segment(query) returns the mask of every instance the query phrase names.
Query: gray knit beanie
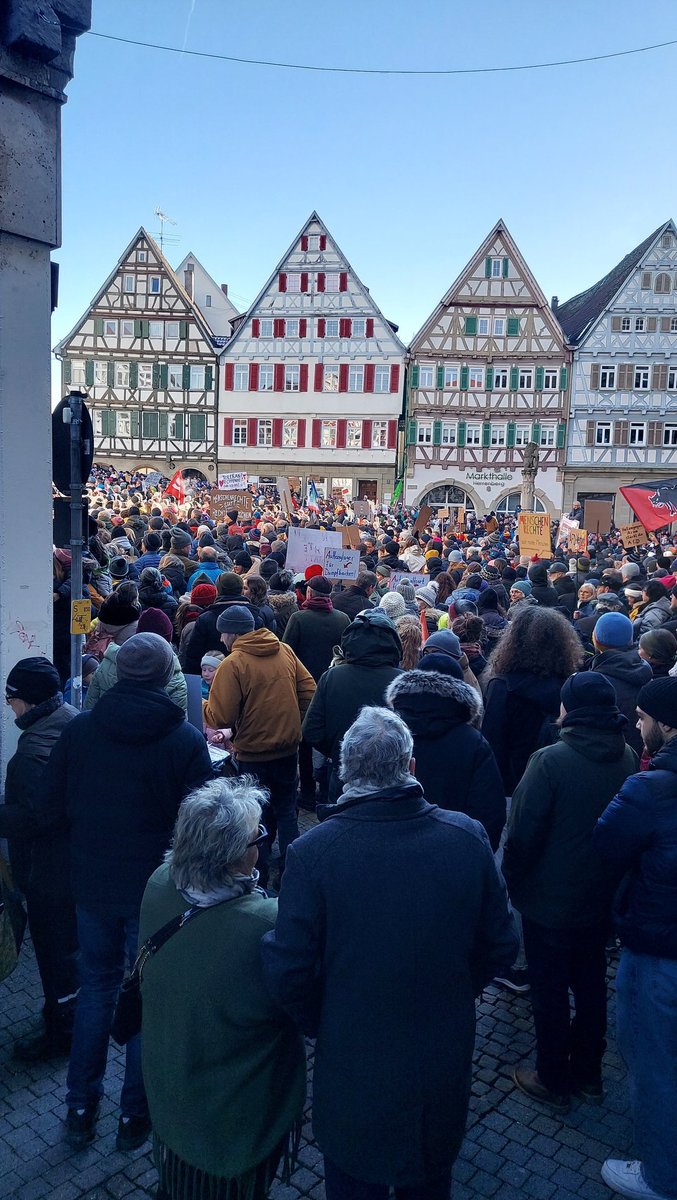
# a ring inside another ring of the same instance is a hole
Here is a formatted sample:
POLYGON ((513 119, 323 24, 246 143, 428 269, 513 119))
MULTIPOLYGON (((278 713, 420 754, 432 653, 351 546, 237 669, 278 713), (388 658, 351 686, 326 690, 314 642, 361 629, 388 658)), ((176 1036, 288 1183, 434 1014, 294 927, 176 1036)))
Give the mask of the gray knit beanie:
POLYGON ((170 644, 158 634, 150 633, 137 633, 127 640, 120 648, 115 660, 119 679, 130 680, 150 688, 165 688, 174 673, 174 653, 170 644))
POLYGON ((243 605, 232 605, 224 608, 217 620, 217 630, 222 633, 243 634, 254 631, 255 622, 250 610, 243 605))

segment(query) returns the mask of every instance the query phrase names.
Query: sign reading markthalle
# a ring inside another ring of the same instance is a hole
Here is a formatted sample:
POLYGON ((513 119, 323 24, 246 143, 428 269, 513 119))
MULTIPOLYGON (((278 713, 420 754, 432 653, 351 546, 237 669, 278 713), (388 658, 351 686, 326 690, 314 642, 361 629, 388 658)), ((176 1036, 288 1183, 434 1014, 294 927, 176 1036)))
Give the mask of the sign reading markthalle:
POLYGON ((552 552, 550 526, 550 516, 546 513, 530 513, 520 512, 518 518, 518 534, 520 553, 532 557, 549 558, 552 552))
POLYGON ((234 491, 215 489, 210 493, 210 513, 213 520, 218 521, 225 519, 228 512, 232 510, 237 510, 239 519, 250 519, 253 512, 253 495, 248 491, 234 491))

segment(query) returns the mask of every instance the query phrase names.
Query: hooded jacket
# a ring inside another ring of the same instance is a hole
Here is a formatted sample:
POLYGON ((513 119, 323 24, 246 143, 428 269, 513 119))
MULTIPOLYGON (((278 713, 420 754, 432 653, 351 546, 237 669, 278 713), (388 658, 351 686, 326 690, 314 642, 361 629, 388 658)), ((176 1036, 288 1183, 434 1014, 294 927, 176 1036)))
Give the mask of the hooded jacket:
POLYGON ((139 588, 139 601, 143 610, 149 608, 157 608, 164 612, 173 623, 178 607, 178 600, 164 588, 155 589, 150 586, 144 586, 139 588))
MULTIPOLYGON (((91 711, 104 694, 118 682, 118 675, 116 659, 120 647, 115 643, 110 643, 105 652, 102 660, 95 672, 88 688, 84 706, 85 711, 91 711)), ((164 690, 170 699, 181 708, 185 716, 188 710, 187 689, 185 678, 178 657, 174 653, 174 669, 171 679, 164 690)))
POLYGON ((636 700, 641 687, 653 678, 651 666, 641 658, 636 649, 630 647, 620 650, 605 650, 596 654, 590 665, 590 670, 602 672, 615 687, 618 707, 627 720, 624 732, 626 742, 640 757, 643 749, 642 737, 637 729, 636 700))
POLYGON ((186 674, 201 674, 201 660, 204 654, 211 650, 222 650, 221 635, 217 628, 217 619, 227 607, 237 605, 247 608, 254 618, 254 627, 256 631, 265 625, 261 610, 247 601, 242 594, 236 596, 220 597, 204 612, 198 617, 186 651, 186 674))
POLYGON ((551 742, 553 737, 552 723, 557 718, 560 708, 560 691, 566 677, 552 676, 544 679, 528 671, 513 671, 504 676, 490 675, 484 688, 485 708, 482 730, 495 755, 507 795, 511 795, 522 776, 533 751, 551 742))
POLYGON ((78 905, 97 913, 137 917, 147 879, 161 862, 169 843, 180 803, 187 793, 212 777, 211 761, 203 735, 185 720, 184 712, 162 691, 123 678, 103 695, 93 711, 82 713, 70 721, 53 750, 38 801, 37 815, 42 832, 68 828, 74 896, 78 905))
POLYGON ((400 672, 401 643, 395 626, 385 614, 374 610, 362 613, 346 628, 341 641, 342 662, 324 672, 303 724, 303 736, 325 756, 331 758, 330 798, 335 799, 340 790, 338 775, 340 743, 344 734, 352 724, 362 707, 383 704, 387 687, 400 672))
POLYGON ((275 618, 277 636, 282 639, 291 616, 298 611, 298 604, 294 590, 280 593, 273 592, 269 592, 268 601, 275 618))
POLYGON ((673 738, 654 755, 648 770, 629 777, 602 815, 593 834, 593 850, 612 870, 617 882, 625 876, 614 902, 615 924, 622 943, 635 953, 677 960, 677 761, 677 738, 673 738))
POLYGON ((628 776, 637 769, 638 759, 623 737, 625 720, 617 709, 581 708, 567 715, 557 743, 534 752, 513 795, 502 868, 514 906, 529 920, 549 928, 569 928, 599 923, 609 916, 614 882, 609 872, 602 871, 592 847, 592 834, 599 816, 628 776))
POLYGON ((577 594, 576 587, 573 580, 570 575, 566 574, 552 579, 552 587, 557 594, 558 598, 558 605, 567 609, 571 617, 573 613, 577 606, 577 594))
POLYGON ((228 656, 217 668, 204 709, 204 722, 212 728, 233 728, 232 741, 238 762, 269 761, 295 754, 301 739, 301 723, 315 691, 315 681, 292 650, 267 629, 258 629, 237 637, 228 656))
POLYGON ((411 670, 400 675, 388 687, 385 700, 406 723, 414 738, 415 773, 429 802, 446 809, 461 812, 483 824, 493 850, 497 851, 506 816, 506 801, 502 780, 491 748, 478 729, 482 716, 482 704, 478 692, 466 683, 437 672, 411 670))

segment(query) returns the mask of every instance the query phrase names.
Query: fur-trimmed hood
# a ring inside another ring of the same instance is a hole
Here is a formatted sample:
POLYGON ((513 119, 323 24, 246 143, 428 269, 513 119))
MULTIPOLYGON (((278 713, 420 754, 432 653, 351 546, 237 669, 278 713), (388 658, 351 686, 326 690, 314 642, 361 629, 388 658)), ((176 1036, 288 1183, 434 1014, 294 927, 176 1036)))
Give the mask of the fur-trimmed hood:
POLYGON ((434 737, 443 735, 451 725, 470 724, 477 728, 481 725, 483 714, 482 700, 476 689, 461 681, 437 672, 415 669, 403 673, 389 685, 385 695, 386 703, 400 715, 414 735, 434 737))

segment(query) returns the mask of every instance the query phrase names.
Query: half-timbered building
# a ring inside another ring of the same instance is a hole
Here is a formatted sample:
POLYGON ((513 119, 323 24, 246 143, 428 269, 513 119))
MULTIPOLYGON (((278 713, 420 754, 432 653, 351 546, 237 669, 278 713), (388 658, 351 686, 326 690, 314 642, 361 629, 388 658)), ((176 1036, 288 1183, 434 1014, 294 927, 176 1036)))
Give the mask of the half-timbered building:
POLYGON ((673 221, 668 221, 637 246, 603 279, 556 309, 559 320, 574 350, 564 496, 567 510, 575 499, 598 498, 614 501, 617 524, 634 519, 618 487, 677 474, 677 230, 673 221))
POLYGON ((540 465, 536 483, 536 507, 554 514, 560 513, 570 353, 565 344, 562 331, 546 299, 503 221, 499 221, 422 327, 410 346, 404 482, 404 497, 407 504, 462 505, 480 515, 493 511, 515 510, 520 500, 524 451, 530 440, 539 446, 540 465))
POLYGON ((348 261, 316 213, 312 214, 235 330, 222 356, 223 383, 220 401, 219 471, 243 470, 265 481, 292 474, 301 478, 303 486, 312 477, 320 495, 339 494, 382 501, 390 499, 394 485, 399 417, 402 412, 404 347, 348 261))
POLYGON ((62 362, 62 386, 65 393, 71 385, 86 386, 94 426, 95 462, 126 470, 145 468, 171 474, 178 467, 198 470, 209 480, 216 479, 216 439, 218 356, 220 346, 205 317, 152 238, 141 227, 77 324, 54 350, 62 362))

